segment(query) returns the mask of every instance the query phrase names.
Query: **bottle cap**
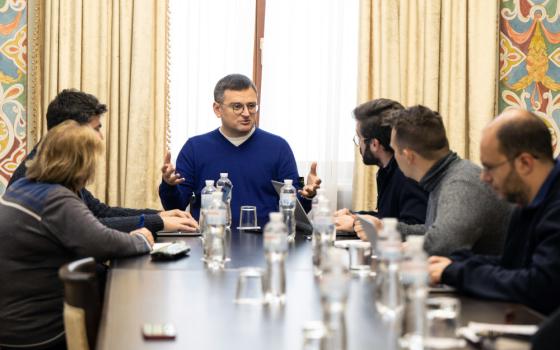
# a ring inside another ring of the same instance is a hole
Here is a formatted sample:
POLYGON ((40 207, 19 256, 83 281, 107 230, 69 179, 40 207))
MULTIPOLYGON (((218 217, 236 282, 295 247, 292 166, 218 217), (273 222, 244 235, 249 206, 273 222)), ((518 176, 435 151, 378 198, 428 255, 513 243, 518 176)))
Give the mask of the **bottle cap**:
POLYGON ((406 237, 407 246, 407 250, 410 251, 423 251, 424 237, 425 236, 415 235, 410 235, 406 237))
POLYGON ((291 179, 284 179, 284 184, 287 185, 293 185, 293 180, 291 179))
POLYGON ((220 173, 220 177, 224 177, 227 178, 228 177, 228 173, 220 173))
POLYGON ((385 230, 392 229, 396 229, 398 222, 399 221, 395 218, 384 218, 382 219, 383 225, 383 229, 385 230))
POLYGON ((206 187, 207 186, 213 186, 214 184, 214 180, 205 180, 206 187))
POLYGON ((278 212, 270 212, 269 215, 270 221, 273 222, 283 222, 283 217, 282 213, 278 212))

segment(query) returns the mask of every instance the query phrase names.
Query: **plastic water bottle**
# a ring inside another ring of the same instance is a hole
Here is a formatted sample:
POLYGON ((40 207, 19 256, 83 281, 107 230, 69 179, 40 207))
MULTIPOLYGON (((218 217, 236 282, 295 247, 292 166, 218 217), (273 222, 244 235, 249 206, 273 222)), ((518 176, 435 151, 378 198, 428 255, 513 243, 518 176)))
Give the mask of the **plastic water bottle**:
POLYGON ((400 282, 399 275, 400 264, 402 260, 402 253, 401 249, 402 243, 400 234, 397 229, 397 220, 393 218, 387 218, 383 220, 382 240, 378 241, 378 246, 380 258, 379 270, 376 277, 377 287, 376 307, 381 315, 392 320, 401 318, 404 307, 402 286, 400 282))
POLYGON ((406 260, 401 263, 401 280, 405 290, 405 295, 406 303, 403 327, 404 340, 408 345, 408 349, 423 349, 425 344, 425 339, 427 335, 427 329, 428 321, 426 317, 426 302, 428 295, 428 270, 427 255, 423 248, 424 236, 407 236, 406 260))
POLYGON ((205 209, 208 208, 212 201, 212 193, 216 192, 217 189, 214 186, 214 180, 205 180, 206 186, 202 189, 201 194, 201 205, 199 221, 199 226, 201 231, 203 235, 203 240, 205 237, 205 221, 206 223, 205 214, 205 209))
POLYGON ((336 236, 336 232, 333 217, 329 207, 329 200, 324 197, 319 200, 314 217, 312 239, 312 255, 314 270, 314 274, 317 276, 321 275, 324 256, 330 247, 333 247, 336 236))
POLYGON ((326 190, 322 188, 320 188, 316 190, 316 195, 312 200, 312 205, 311 210, 309 214, 310 220, 313 221, 313 219, 318 209, 318 205, 319 201, 323 198, 327 198, 326 195, 326 190))
POLYGON ((284 179, 284 186, 281 188, 279 204, 280 211, 283 215, 284 221, 288 229, 288 241, 290 242, 294 241, 296 232, 295 212, 296 202, 297 201, 296 190, 293 184, 293 180, 289 179, 284 179))
POLYGON ((223 201, 226 205, 226 224, 227 228, 231 228, 232 221, 231 208, 232 191, 233 185, 231 181, 228 177, 228 173, 220 173, 220 178, 215 185, 222 188, 223 197, 223 201))
POLYGON ((323 312, 323 322, 327 327, 329 335, 327 342, 328 344, 327 349, 336 349, 345 350, 347 347, 347 336, 345 320, 345 313, 349 292, 350 275, 348 265, 348 255, 347 251, 330 246, 324 254, 323 269, 319 285, 323 312))
POLYGON ((207 232, 204 240, 205 250, 207 255, 205 260, 209 268, 214 270, 221 269, 225 266, 226 254, 225 234, 226 226, 226 206, 222 200, 223 196, 221 192, 216 191, 212 193, 212 200, 205 212, 207 232))
POLYGON ((281 213, 277 212, 269 213, 270 220, 264 228, 264 245, 266 264, 265 289, 265 298, 268 303, 285 303, 286 282, 285 259, 288 247, 287 238, 287 228, 283 221, 283 217, 281 213))

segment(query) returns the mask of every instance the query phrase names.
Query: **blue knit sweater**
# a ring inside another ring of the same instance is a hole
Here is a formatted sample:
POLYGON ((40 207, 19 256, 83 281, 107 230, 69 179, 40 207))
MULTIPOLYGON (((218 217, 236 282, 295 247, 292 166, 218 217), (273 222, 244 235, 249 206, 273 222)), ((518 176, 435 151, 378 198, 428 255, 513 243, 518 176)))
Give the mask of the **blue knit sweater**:
MULTIPOLYGON (((298 180, 298 174, 294 156, 288 143, 280 137, 257 128, 251 137, 239 146, 234 145, 222 135, 218 129, 205 134, 190 138, 183 147, 177 159, 176 167, 179 174, 185 178, 185 182, 177 186, 171 186, 164 182, 160 184, 159 193, 163 205, 166 210, 173 209, 185 209, 194 191, 197 200, 192 204, 192 215, 198 220, 200 209, 201 199, 200 195, 206 180, 218 180, 220 172, 227 172, 233 185, 231 208, 232 212, 232 227, 238 227, 240 207, 244 205, 253 205, 257 207, 258 217, 258 225, 263 226, 268 220, 268 213, 278 210, 278 202, 279 198, 270 180, 282 181, 286 179, 293 179, 295 187, 299 187, 298 180)), ((309 208, 311 202, 305 199, 301 202, 305 207, 309 208)))

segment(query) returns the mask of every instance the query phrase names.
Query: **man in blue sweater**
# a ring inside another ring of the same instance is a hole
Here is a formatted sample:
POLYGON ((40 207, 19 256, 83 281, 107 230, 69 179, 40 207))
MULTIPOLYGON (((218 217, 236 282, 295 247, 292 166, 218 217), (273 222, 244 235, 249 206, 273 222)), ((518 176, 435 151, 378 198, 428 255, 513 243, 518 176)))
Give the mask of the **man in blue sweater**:
MULTIPOLYGON (((400 221, 409 224, 424 224, 426 215, 426 207, 428 195, 419 185, 416 181, 404 176, 395 159, 393 150, 390 145, 391 137, 391 127, 385 123, 395 112, 405 109, 400 103, 389 99, 381 98, 366 102, 356 107, 353 112, 356 122, 356 135, 354 141, 359 148, 363 163, 367 166, 377 165, 379 168, 376 179, 377 189, 377 212, 357 212, 361 214, 371 215, 381 218, 396 218, 400 221)), ((339 210, 336 214, 335 222, 337 231, 354 231, 355 215, 346 208, 339 210)), ((365 234, 362 230, 356 230, 360 238, 366 239, 365 234)))
MULTIPOLYGON (((278 196, 270 180, 282 181, 286 179, 292 179, 295 187, 299 189, 299 177, 294 156, 288 143, 280 137, 269 133, 256 127, 256 117, 258 109, 256 87, 250 79, 240 74, 232 74, 221 79, 215 87, 213 109, 217 117, 221 119, 221 126, 217 129, 205 134, 190 138, 183 147, 177 159, 177 169, 172 166, 168 153, 162 168, 162 182, 159 189, 160 198, 165 209, 184 209, 190 204, 194 218, 199 218, 200 206, 200 194, 206 180, 217 180, 220 173, 227 172, 234 186, 231 204, 233 228, 239 224, 239 208, 244 205, 253 205, 257 207, 258 215, 258 224, 262 227, 268 220, 268 213, 278 210, 278 196), (190 202, 193 192, 197 198, 194 202, 190 202)), ((310 209, 309 198, 313 197, 321 181, 316 174, 316 163, 313 163, 305 186, 299 191, 303 206, 310 209)))
POLYGON ((560 162, 553 158, 551 135, 545 123, 532 113, 522 110, 508 110, 491 122, 484 131, 481 143, 481 161, 483 165, 481 180, 489 184, 501 197, 517 205, 510 222, 503 253, 501 256, 476 255, 466 251, 455 252, 448 258, 437 256, 431 256, 429 269, 431 281, 435 283, 444 283, 455 287, 466 294, 493 299, 522 303, 548 315, 560 306, 560 162))

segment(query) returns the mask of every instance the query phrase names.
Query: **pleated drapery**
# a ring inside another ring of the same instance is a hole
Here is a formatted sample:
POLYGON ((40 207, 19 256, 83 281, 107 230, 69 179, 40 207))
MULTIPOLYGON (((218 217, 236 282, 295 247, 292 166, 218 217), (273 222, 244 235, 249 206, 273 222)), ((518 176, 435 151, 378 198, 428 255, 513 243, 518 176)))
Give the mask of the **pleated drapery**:
POLYGON ((167 0, 30 0, 30 7, 34 10, 31 27, 34 34, 30 43, 31 58, 40 67, 30 73, 30 116, 32 128, 30 142, 33 146, 46 131, 45 113, 49 102, 63 89, 74 88, 97 96, 101 102, 107 104, 109 110, 102 119, 106 147, 104 158, 99 162, 95 182, 87 187, 99 198, 109 204, 130 207, 160 207, 157 187, 161 179, 159 168, 162 162, 165 148, 167 116, 167 0))
MULTIPOLYGON (((360 14, 359 88, 358 93, 360 103, 377 98, 391 98, 407 106, 422 104, 440 112, 444 120, 451 148, 462 156, 477 162, 479 161, 479 143, 482 129, 494 116, 496 108, 498 53, 498 16, 499 4, 497 0, 468 0, 460 1, 438 0, 362 0, 360 14)), ((358 152, 356 152, 353 189, 353 209, 376 209, 376 193, 375 176, 377 167, 365 167, 358 152)))

